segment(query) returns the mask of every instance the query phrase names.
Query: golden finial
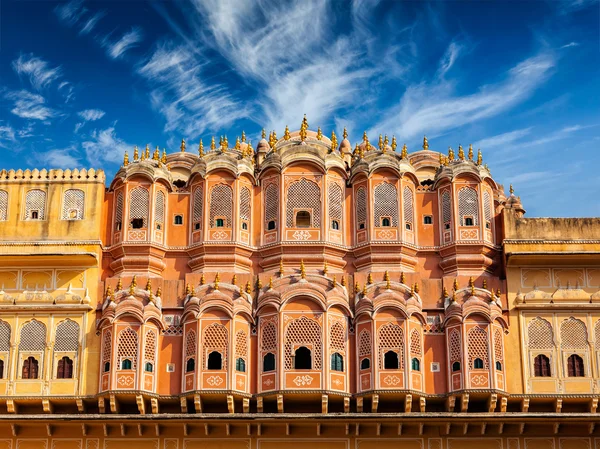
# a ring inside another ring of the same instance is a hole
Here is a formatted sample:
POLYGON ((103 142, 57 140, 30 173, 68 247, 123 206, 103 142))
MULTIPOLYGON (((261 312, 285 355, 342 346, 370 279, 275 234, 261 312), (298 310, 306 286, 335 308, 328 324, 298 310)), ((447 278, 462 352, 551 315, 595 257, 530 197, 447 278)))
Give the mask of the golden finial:
POLYGON ((405 273, 403 272, 401 272, 400 281, 401 284, 405 284, 405 273))
POLYGON ((305 114, 304 117, 302 121, 299 134, 300 134, 301 140, 301 141, 305 141, 305 140, 307 136, 308 124, 307 119, 305 114))
POLYGON ((305 279, 306 275, 305 268, 303 260, 301 260, 300 269, 301 278, 304 279, 305 279))
POLYGON ((411 285, 410 294, 412 296, 414 296, 414 285, 415 284, 411 285))
POLYGON ((232 277, 232 279, 231 284, 235 286, 237 286, 237 276, 235 273, 232 277))
POLYGON ((119 277, 118 282, 116 287, 116 291, 121 291, 122 289, 122 279, 120 278, 119 277))
POLYGON ((320 141, 321 140, 322 140, 323 135, 320 127, 318 127, 316 139, 320 141))
POLYGON ((402 159, 407 159, 408 157, 408 153, 407 146, 408 145, 404 144, 402 149, 401 156, 402 159))
POLYGON ((214 290, 219 290, 220 275, 218 271, 215 276, 214 283, 214 290))
POLYGON ((486 164, 488 163, 484 164, 484 168, 487 170, 489 170, 488 164, 486 164))
POLYGON ((201 138, 199 142, 198 153, 200 157, 204 156, 204 151, 203 142, 201 138))
POLYGON ((424 150, 428 150, 429 148, 428 141, 426 136, 424 136, 423 141, 422 149, 424 150))
POLYGON ((368 140, 368 138, 366 130, 364 131, 363 132, 363 142, 367 142, 368 140))
POLYGON ((478 149, 477 162, 476 162, 478 166, 482 165, 482 153, 480 149, 478 149))
POLYGON ((185 152, 186 148, 186 144, 184 139, 182 139, 180 147, 181 152, 185 152))
POLYGON ((139 154, 137 144, 135 147, 134 145, 134 150, 133 155, 134 161, 138 161, 139 157, 139 154))
POLYGON ((264 128, 263 128, 261 132, 261 136, 263 140, 264 139, 266 138, 266 132, 264 128))
POLYGON ((496 292, 496 296, 499 298, 501 294, 499 287, 496 292))
POLYGON ((254 162, 253 156, 254 154, 254 150, 252 146, 251 141, 249 141, 248 140, 247 145, 246 153, 250 158, 251 156, 252 162, 254 162))
POLYGON ((444 286, 443 289, 443 298, 449 297, 448 296, 448 292, 446 286, 444 286))
POLYGON ((186 284, 186 288, 185 292, 187 296, 191 295, 191 285, 188 283, 186 284))
POLYGON ((148 296, 149 302, 153 303, 153 304, 155 303, 154 299, 154 295, 152 291, 149 291, 149 295, 148 296))
POLYGON ((463 150, 462 145, 459 144, 458 151, 458 156, 460 160, 465 160, 465 155, 463 150))
POLYGON ((378 143, 378 147, 380 151, 383 151, 384 149, 383 139, 383 135, 381 133, 379 136, 378 143))
POLYGON ((364 298, 367 294, 367 284, 365 284, 363 286, 362 295, 364 298))
POLYGON ((343 139, 347 139, 348 135, 348 133, 346 127, 344 127, 343 132, 343 139))
POLYGON ((165 149, 163 148, 162 156, 161 159, 161 163, 166 164, 167 162, 167 154, 165 149))
POLYGON ((276 132, 274 131, 273 130, 270 134, 269 139, 269 144, 272 149, 274 149, 277 142, 276 132))
POLYGON ((448 149, 448 159, 451 161, 453 161, 455 158, 454 150, 450 147, 448 149))
POLYGON ((145 153, 145 159, 149 159, 150 157, 150 151, 148 143, 146 146, 145 153))
POLYGON ((151 280, 152 279, 148 278, 146 286, 146 291, 151 291, 152 287, 151 280))
POLYGON ((389 275, 388 278, 386 280, 386 290, 391 290, 391 282, 389 278, 389 275))
POLYGON ((473 285, 470 286, 471 296, 474 296, 475 294, 475 286, 473 285))
POLYGON ((452 302, 456 302, 456 291, 453 291, 452 298, 452 302))
POLYGON ((162 290, 160 286, 157 289, 156 293, 156 297, 162 297, 162 290))
POLYGON ((240 138, 238 137, 236 137, 235 149, 239 151, 241 148, 240 138))
POLYGON ((370 272, 369 272, 367 280, 367 284, 369 284, 369 285, 373 283, 372 273, 370 272))
POLYGON ((456 279, 455 277, 453 284, 453 289, 454 291, 458 290, 459 286, 457 277, 456 279))
POLYGON ((203 284, 204 286, 206 282, 204 274, 202 274, 200 279, 200 283, 201 287, 203 284))
POLYGON ((442 154, 440 152, 439 155, 439 163, 441 167, 444 163, 444 158, 442 154))
POLYGON ((397 145, 396 137, 394 136, 393 135, 392 140, 391 147, 394 152, 396 151, 397 145))
POLYGON ((514 189, 512 184, 510 184, 509 191, 510 195, 513 195, 514 193, 514 189))
POLYGON ((361 290, 360 289, 358 281, 356 281, 355 284, 354 288, 354 292, 357 293, 361 290))
POLYGON ((472 276, 469 279, 468 283, 469 287, 473 287, 474 285, 474 280, 472 276))
POLYGON ((291 136, 290 135, 289 128, 287 124, 284 131, 284 140, 289 140, 291 136))
POLYGON ((486 289, 487 291, 487 279, 484 278, 483 281, 483 289, 486 289))
POLYGON ((449 164, 449 158, 445 156, 444 157, 444 166, 448 166, 449 164))
POLYGON ((106 297, 112 297, 113 293, 112 287, 109 284, 106 289, 105 296, 106 297))
POLYGON ((251 284, 249 280, 248 280, 245 287, 245 292, 249 294, 252 292, 251 284))
POLYGON ((324 262, 323 271, 323 275, 327 275, 328 271, 328 266, 327 261, 324 262))
POLYGON ((241 142, 246 142, 246 136, 245 131, 242 131, 241 140, 241 142))
POLYGON ((259 276, 257 276, 257 281, 256 285, 259 290, 263 288, 262 282, 259 276))
POLYGON ((129 158, 127 150, 126 152, 125 150, 123 162, 123 166, 128 166, 129 164, 129 158))
POLYGON ((384 137, 384 148, 386 148, 388 146, 389 142, 388 136, 386 134, 384 137))
POLYGON ((284 273, 284 269, 283 260, 280 260, 279 269, 279 273, 280 277, 283 277, 284 273))
POLYGON ((345 276, 342 276, 341 281, 341 286, 345 287, 346 285, 346 280, 345 276))
POLYGON ((473 161, 474 156, 472 144, 469 145, 468 154, 468 159, 469 161, 473 161))
POLYGON ((331 136, 331 147, 330 152, 337 150, 338 146, 337 135, 336 137, 335 131, 332 131, 331 136))
POLYGON ((191 296, 195 296, 195 288, 193 284, 191 287, 191 296))
POLYGON ((160 157, 160 151, 158 145, 155 149, 153 154, 152 159, 156 161, 159 161, 160 157))
POLYGON ((228 145, 228 139, 226 135, 225 135, 223 140, 222 151, 225 152, 225 150, 229 148, 228 145))
POLYGON ((273 289, 273 281, 272 277, 269 278, 268 289, 271 290, 273 289))
POLYGON ((336 276, 334 273, 332 280, 332 286, 335 288, 337 285, 337 281, 336 276))
POLYGON ((385 281, 389 281, 390 279, 389 272, 386 270, 384 273, 384 275, 383 280, 385 281))
POLYGON ((134 295, 135 289, 137 285, 137 282, 135 274, 132 279, 132 281, 130 285, 129 292, 130 295, 134 295))
POLYGON ((213 152, 216 149, 215 138, 213 135, 211 139, 211 143, 210 147, 213 152))
POLYGON ((416 283, 414 285, 414 293, 418 294, 419 292, 419 285, 420 284, 416 283))

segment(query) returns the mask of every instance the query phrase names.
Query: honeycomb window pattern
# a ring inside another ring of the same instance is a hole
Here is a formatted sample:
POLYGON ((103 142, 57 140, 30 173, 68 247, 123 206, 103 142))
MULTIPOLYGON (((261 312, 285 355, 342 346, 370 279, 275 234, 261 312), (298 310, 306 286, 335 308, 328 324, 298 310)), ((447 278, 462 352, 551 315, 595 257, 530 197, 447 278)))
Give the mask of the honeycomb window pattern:
POLYGON ((110 330, 108 330, 104 332, 103 343, 102 354, 102 358, 103 366, 106 362, 110 363, 112 354, 112 334, 110 330))
POLYGON ((374 195, 373 206, 374 210, 373 214, 375 227, 382 227, 382 218, 386 217, 390 218, 392 227, 398 227, 398 196, 396 187, 390 183, 384 182, 377 185, 374 189, 374 195))
POLYGON ((536 317, 528 324, 528 345, 529 349, 554 349, 554 342, 552 325, 547 321, 540 317, 536 317))
POLYGON ((224 227, 229 228, 231 227, 232 218, 233 194, 231 187, 223 184, 215 185, 211 190, 210 199, 210 227, 213 228, 216 224, 216 217, 224 217, 225 219, 224 227))
POLYGON ((0 320, 0 351, 10 351, 11 327, 7 322, 0 320))
POLYGON ((265 223, 272 221, 277 221, 278 215, 279 195, 278 186, 273 183, 266 188, 265 193, 265 223))
POLYGON ((122 192, 118 192, 116 199, 115 214, 115 230, 119 230, 121 229, 118 229, 119 223, 122 227, 123 213, 123 196, 122 192))
POLYGON ((74 321, 68 319, 63 321, 56 327, 55 336, 54 351, 65 351, 74 352, 78 350, 79 346, 79 342, 80 328, 79 324, 74 321))
POLYGON ((203 366, 206 367, 207 365, 208 354, 213 351, 217 351, 221 353, 222 361, 222 367, 227 367, 228 343, 228 332, 225 326, 215 323, 213 323, 206 328, 203 333, 203 366))
POLYGON ((441 196, 442 209, 442 213, 443 223, 448 225, 451 223, 452 211, 450 196, 449 192, 448 191, 444 191, 441 196))
POLYGON ((25 202, 25 219, 36 219, 36 218, 33 218, 32 212, 37 211, 37 220, 45 220, 46 200, 46 192, 38 189, 34 189, 27 192, 25 202))
POLYGON ((413 229, 414 221, 414 207, 413 192, 411 188, 406 185, 403 190, 403 205, 404 223, 410 225, 411 230, 413 229))
POLYGON ((271 322, 268 322, 262 326, 261 333, 261 351, 273 351, 277 349, 277 335, 276 328, 275 324, 271 322))
POLYGON ((595 347, 596 351, 600 351, 600 320, 596 321, 594 330, 595 342, 595 347))
POLYGON ((196 332, 193 330, 189 330, 186 335, 185 356, 186 362, 190 358, 195 358, 197 353, 197 345, 196 332))
POLYGON ((32 320, 24 325, 21 329, 20 334, 19 351, 43 351, 46 346, 46 325, 36 320, 32 320))
POLYGON ((158 191, 156 195, 155 204, 155 222, 163 225, 165 220, 165 195, 162 191, 158 191))
POLYGON ((118 336, 117 349, 117 356, 119 364, 119 368, 121 368, 123 360, 127 359, 131 361, 131 369, 134 370, 137 368, 137 363, 139 344, 138 333, 129 327, 119 332, 118 336))
POLYGON ((457 329, 452 329, 449 333, 449 338, 448 336, 449 344, 449 358, 451 362, 461 362, 462 354, 461 338, 460 333, 457 329))
POLYGON ((367 330, 362 330, 359 335, 359 357, 368 356, 371 354, 372 348, 371 337, 371 333, 367 330))
POLYGON ((62 220, 81 220, 84 218, 85 196, 84 190, 76 189, 69 189, 64 192, 63 197, 62 220))
POLYGON ((468 187, 462 187, 458 193, 458 211, 460 219, 460 225, 465 227, 465 217, 473 217, 473 226, 477 226, 479 222, 479 208, 477 194, 476 190, 468 187))
POLYGON ((236 358, 243 358, 245 361, 247 357, 247 349, 248 345, 247 340, 247 334, 242 329, 236 333, 235 344, 235 354, 236 358))
POLYGON ((421 357, 422 355, 422 350, 421 337, 419 332, 416 328, 411 331, 410 342, 410 352, 412 356, 421 357))
POLYGON ((364 223, 366 227, 367 210, 366 189, 363 187, 359 187, 356 191, 356 212, 357 228, 359 228, 361 223, 364 223))
POLYGON ((129 220, 139 219, 143 220, 143 228, 148 228, 149 210, 149 190, 142 188, 136 188, 131 191, 130 195, 129 214, 129 220))
POLYGON ((486 223, 491 223, 492 219, 492 205, 491 196, 489 192, 490 191, 485 190, 483 195, 483 199, 484 217, 486 223))
POLYGON ((330 339, 329 343, 331 350, 345 352, 346 346, 346 340, 344 327, 338 321, 331 326, 330 331, 330 339))
POLYGON ((251 214, 251 195, 249 187, 242 187, 240 191, 240 218, 249 222, 251 214))
POLYGON ((288 187, 286 203, 286 227, 294 227, 294 219, 295 211, 300 210, 308 210, 311 214, 311 227, 320 227, 321 201, 321 194, 319 186, 315 183, 307 180, 303 178, 299 181, 294 182, 288 187))
POLYGON ((6 221, 8 218, 8 192, 3 190, 0 190, 0 221, 6 221))
POLYGON ((145 363, 150 363, 154 366, 155 365, 157 342, 157 337, 156 332, 152 330, 148 330, 145 335, 144 356, 145 363))
POLYGON ((585 349, 588 347, 587 338, 587 329, 584 323, 581 320, 571 317, 562 322, 560 326, 561 348, 566 349, 585 349))
POLYGON ((342 217, 343 197, 342 187, 338 183, 332 182, 328 185, 329 221, 337 220, 341 224, 342 217))
POLYGON ((320 370, 322 367, 322 330, 320 325, 315 321, 304 316, 290 321, 286 328, 284 340, 285 360, 285 370, 293 370, 293 365, 294 345, 307 345, 312 346, 312 365, 313 369, 320 370))
POLYGON ((194 190, 193 201, 193 223, 199 223, 202 228, 203 204, 203 186, 201 185, 194 190))
POLYGON ((393 323, 387 323, 380 327, 378 333, 380 354, 379 361, 380 369, 384 369, 384 353, 390 350, 398 353, 399 369, 404 369, 404 348, 405 344, 404 339, 404 331, 400 325, 393 323))
POLYGON ((484 369, 489 369, 488 338, 488 334, 486 330, 480 327, 472 327, 467 333, 467 346, 469 365, 470 369, 475 369, 474 365, 475 359, 482 359, 484 369))
POLYGON ((502 333, 500 329, 495 329, 494 334, 494 356, 496 361, 503 362, 503 342, 502 333))

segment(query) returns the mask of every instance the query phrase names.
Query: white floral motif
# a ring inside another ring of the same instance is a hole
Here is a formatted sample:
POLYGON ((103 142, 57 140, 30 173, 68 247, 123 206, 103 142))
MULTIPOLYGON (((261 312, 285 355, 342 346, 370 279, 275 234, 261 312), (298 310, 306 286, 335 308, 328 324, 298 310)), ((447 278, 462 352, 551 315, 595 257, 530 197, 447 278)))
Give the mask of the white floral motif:
POLYGON ((378 238, 381 239, 387 239, 387 240, 391 239, 395 237, 395 232, 389 230, 386 230, 378 232, 378 238))
POLYGON ((487 376, 483 375, 478 375, 472 377, 471 381, 474 386, 483 386, 487 385, 488 381, 487 376))
POLYGON ((228 233, 224 231, 217 231, 212 234, 212 238, 215 240, 226 240, 228 237, 228 233))
POLYGON ((388 375, 388 376, 384 378, 384 383, 389 386, 395 386, 399 385, 401 381, 399 377, 398 376, 388 375))
POLYGON ((240 388, 244 386, 244 382, 242 378, 238 378, 237 385, 238 383, 238 387, 240 387, 240 388))
POLYGON ((334 384, 338 387, 344 383, 338 378, 337 378, 333 381, 333 385, 334 384))
POLYGON ((208 378, 207 379, 207 383, 212 386, 218 386, 222 384, 223 383, 223 379, 221 377, 217 376, 212 376, 208 378))
POLYGON ((311 236, 310 232, 306 231, 307 230, 304 230, 300 231, 295 231, 293 235, 293 238, 296 240, 309 240, 311 236))
POLYGON ((305 376, 298 376, 292 381, 298 386, 302 386, 309 385, 312 383, 313 379, 312 377, 308 375, 303 375, 305 376))
POLYGON ((267 378, 267 379, 263 381, 263 385, 267 387, 273 386, 274 382, 271 378, 267 378))
POLYGON ((121 386, 124 386, 128 387, 133 385, 134 381, 133 376, 120 376, 117 383, 121 386))

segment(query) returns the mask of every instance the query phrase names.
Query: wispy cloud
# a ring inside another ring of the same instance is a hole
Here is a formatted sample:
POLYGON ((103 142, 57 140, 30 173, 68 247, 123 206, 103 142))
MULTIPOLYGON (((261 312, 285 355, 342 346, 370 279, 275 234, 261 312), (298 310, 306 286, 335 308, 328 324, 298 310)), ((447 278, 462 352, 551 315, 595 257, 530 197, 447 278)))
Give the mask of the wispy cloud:
POLYGON ((8 124, 4 124, 0 121, 0 148, 9 148, 9 145, 13 144, 16 140, 15 134, 15 130, 8 124))
POLYGON ((60 67, 50 67, 50 64, 46 61, 32 54, 26 55, 21 54, 18 59, 17 59, 12 62, 12 66, 16 73, 19 75, 27 76, 31 84, 36 90, 40 90, 48 86, 53 82, 60 78, 62 74, 60 67))
POLYGON ((555 141, 564 139, 568 137, 573 133, 581 130, 587 128, 591 127, 591 125, 586 126, 578 125, 574 125, 572 126, 568 126, 554 132, 548 134, 541 138, 521 143, 521 146, 525 147, 536 146, 549 143, 555 141))
POLYGON ((599 0, 562 0, 555 2, 553 2, 561 13, 566 14, 581 10, 591 6, 597 4, 599 0))
POLYGON ((73 26, 87 11, 87 9, 83 7, 83 0, 73 0, 73 1, 59 5, 54 10, 59 19, 68 25, 73 26))
POLYGON ((67 167, 73 168, 81 166, 80 159, 74 146, 62 149, 53 149, 42 152, 36 152, 34 155, 34 159, 45 166, 62 168, 67 167))
POLYGON ((101 130, 94 130, 86 141, 81 144, 86 154, 87 161, 93 165, 97 165, 103 162, 117 163, 121 162, 125 151, 133 149, 133 144, 129 144, 117 137, 114 126, 101 130))
POLYGON ((560 47, 560 49, 563 49, 573 47, 575 47, 581 45, 577 42, 571 41, 573 42, 571 42, 560 47))
POLYGON ((97 109, 88 109, 78 112, 79 117, 86 121, 93 121, 101 119, 105 114, 105 112, 101 110, 97 109))
POLYGON ((136 47, 138 43, 142 41, 143 37, 141 29, 135 26, 132 30, 124 34, 121 38, 114 42, 110 42, 108 38, 103 42, 106 47, 108 56, 113 59, 118 59, 122 57, 126 52, 132 48, 136 47))
POLYGON ((6 95, 7 99, 14 101, 14 106, 11 112, 16 115, 22 118, 28 119, 45 121, 58 115, 58 112, 47 106, 44 97, 38 94, 35 94, 25 90, 18 91, 10 92, 6 95))
POLYGON ((446 73, 451 69, 457 59, 463 47, 455 42, 451 42, 444 55, 439 64, 438 74, 437 72, 438 77, 443 78, 446 73))
POLYGON ((85 35, 91 32, 95 27, 99 20, 103 18, 106 14, 106 13, 102 11, 93 15, 92 17, 88 18, 82 26, 80 32, 81 35, 85 35))
POLYGON ((532 128, 530 127, 497 135, 480 140, 474 143, 475 148, 490 149, 510 145, 519 140, 525 136, 529 134, 532 128))

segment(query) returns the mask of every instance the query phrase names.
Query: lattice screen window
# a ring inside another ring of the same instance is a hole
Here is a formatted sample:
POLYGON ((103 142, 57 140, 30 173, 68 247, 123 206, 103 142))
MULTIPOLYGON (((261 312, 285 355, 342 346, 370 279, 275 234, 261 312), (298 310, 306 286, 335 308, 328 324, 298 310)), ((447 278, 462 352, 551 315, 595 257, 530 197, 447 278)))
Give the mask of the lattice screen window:
POLYGON ((561 344, 561 348, 566 349, 587 349, 587 329, 584 323, 581 320, 571 317, 562 322, 560 328, 561 344))
POLYGON ((357 229, 361 229, 366 227, 367 210, 366 191, 365 187, 359 187, 356 191, 356 211, 357 229), (360 227, 362 223, 362 228, 360 227))
POLYGON ((79 345, 80 328, 79 324, 71 320, 64 320, 56 328, 55 334, 54 351, 66 351, 73 352, 78 351, 79 345))
POLYGON ((84 216, 85 193, 81 190, 77 189, 69 189, 64 192, 63 199, 62 220, 82 220, 84 216))
POLYGON ((11 327, 7 322, 0 320, 0 351, 10 351, 11 327))
POLYGON ((422 353, 422 349, 421 338, 420 334, 417 329, 413 329, 411 332, 410 341, 410 352, 412 356, 421 357, 422 353))
POLYGON ((231 228, 233 203, 233 192, 231 186, 220 184, 215 186, 211 189, 210 200, 210 228, 216 227, 216 221, 217 217, 224 217, 224 227, 231 228))
POLYGON ((0 190, 0 221, 6 221, 8 218, 8 192, 3 190, 0 190))
POLYGON ((142 228, 148 228, 149 212, 149 190, 142 188, 136 188, 131 191, 130 195, 129 212, 129 219, 131 223, 134 220, 142 220, 142 228))
POLYGON ((251 214, 251 198, 250 189, 247 187, 242 187, 240 191, 240 216, 241 220, 249 221, 251 214))
POLYGON ((359 347, 358 351, 359 353, 359 357, 368 356, 371 354, 372 348, 371 337, 371 333, 366 330, 361 330, 359 337, 359 347))
POLYGON ((289 186, 287 191, 286 212, 286 227, 294 227, 294 216, 296 211, 303 210, 310 212, 311 216, 311 227, 320 227, 321 199, 320 187, 315 183, 302 178, 301 180, 293 183, 289 186))
POLYGON ((25 206, 25 220, 45 220, 46 202, 46 192, 38 189, 34 189, 36 190, 31 190, 26 193, 25 206))
POLYGON ((145 336, 144 357, 145 363, 151 363, 153 368, 155 365, 156 354, 157 342, 157 336, 156 332, 152 330, 148 330, 145 336))
POLYGON ((220 353, 222 358, 222 366, 225 370, 227 366, 228 344, 228 332, 225 326, 215 323, 207 327, 204 331, 203 336, 203 366, 206 368, 209 353, 216 351, 220 353))
POLYGON ((341 229, 342 214, 343 202, 343 194, 342 187, 337 183, 331 182, 328 186, 328 200, 329 212, 330 228, 334 227, 333 222, 337 220, 337 229, 341 229))
POLYGON ((414 206, 413 193, 411 187, 405 186, 403 190, 403 211, 404 217, 405 229, 410 230, 414 230, 414 206))
POLYGON ((330 338, 329 344, 332 351, 339 351, 344 353, 346 348, 346 344, 345 331, 343 327, 338 321, 331 326, 330 330, 330 334, 329 338, 330 338))
POLYGON ((389 218, 392 227, 397 227, 398 223, 398 199, 397 190, 395 186, 387 182, 383 182, 374 188, 374 201, 373 210, 375 227, 382 227, 382 222, 384 218, 389 218))
POLYGON ((600 320, 596 322, 595 327, 594 333, 595 337, 595 347, 596 351, 600 351, 600 320))
POLYGON ((444 225, 448 225, 444 227, 449 229, 451 224, 452 211, 450 195, 448 191, 444 191, 441 196, 442 208, 442 216, 444 225))
POLYGON ((448 339, 449 341, 449 352, 450 362, 461 362, 462 354, 461 338, 460 333, 457 329, 452 329, 449 333, 448 339))
POLYGON ((115 213, 115 230, 119 232, 122 228, 123 212, 123 196, 122 192, 118 192, 116 200, 115 213))
POLYGON ((271 184, 266 188, 265 195, 265 223, 272 221, 277 221, 278 217, 279 193, 277 184, 271 184))
POLYGON ((461 226, 465 226, 467 222, 467 218, 472 218, 474 226, 477 226, 479 222, 479 210, 477 194, 476 190, 468 187, 462 187, 458 193, 458 210, 461 226))
POLYGON ((21 328, 20 334, 19 351, 43 351, 46 346, 46 327, 44 323, 34 320, 27 323, 21 328))
POLYGON ((528 345, 529 349, 554 349, 554 342, 552 326, 549 322, 537 316, 535 319, 531 320, 528 326, 528 345))
POLYGON ((164 225, 165 219, 165 195, 163 191, 158 191, 156 195, 155 202, 155 223, 160 226, 157 226, 157 229, 162 229, 164 225))
POLYGON ((499 362, 503 362, 503 344, 502 331, 499 329, 495 329, 494 334, 494 356, 496 361, 499 362))
POLYGON ((189 330, 186 335, 185 357, 186 362, 190 358, 195 358, 197 353, 197 349, 196 332, 193 330, 189 330))
POLYGON ((492 202, 490 193, 486 190, 485 189, 483 196, 483 200, 484 204, 483 205, 485 222, 486 228, 491 229, 492 215, 492 202))
POLYGON ((398 325, 394 323, 388 323, 382 326, 381 326, 378 332, 379 340, 379 350, 380 354, 379 361, 379 365, 380 369, 384 369, 384 353, 390 350, 398 353, 399 369, 404 369, 404 348, 405 344, 404 337, 404 330, 398 325))
POLYGON ((247 349, 248 345, 247 338, 247 334, 242 329, 236 333, 235 346, 235 354, 236 358, 243 358, 245 361, 247 357, 247 349))
POLYGON ((285 353, 285 369, 289 370, 293 369, 293 365, 294 345, 309 345, 312 353, 312 368, 318 370, 322 368, 322 330, 320 325, 315 321, 303 316, 303 317, 293 320, 288 324, 285 333, 284 347, 285 353))
POLYGON ((117 343, 117 352, 118 368, 122 370, 122 362, 126 359, 131 361, 131 369, 135 370, 137 367, 137 362, 139 346, 138 341, 139 341, 137 332, 131 328, 127 328, 119 332, 117 343))
POLYGON ((203 186, 201 185, 194 190, 193 201, 193 215, 194 229, 202 229, 203 203, 203 186))
POLYGON ((261 351, 275 351, 277 348, 277 335, 275 323, 269 322, 262 326, 261 335, 261 351))
POLYGON ((485 329, 478 327, 473 327, 467 333, 467 349, 469 365, 470 369, 475 369, 475 364, 474 366, 475 359, 481 359, 483 362, 483 369, 489 369, 489 350, 488 334, 485 329))
POLYGON ((110 330, 107 330, 104 334, 103 342, 102 355, 102 359, 103 365, 108 362, 109 363, 111 362, 112 348, 112 334, 110 330))

